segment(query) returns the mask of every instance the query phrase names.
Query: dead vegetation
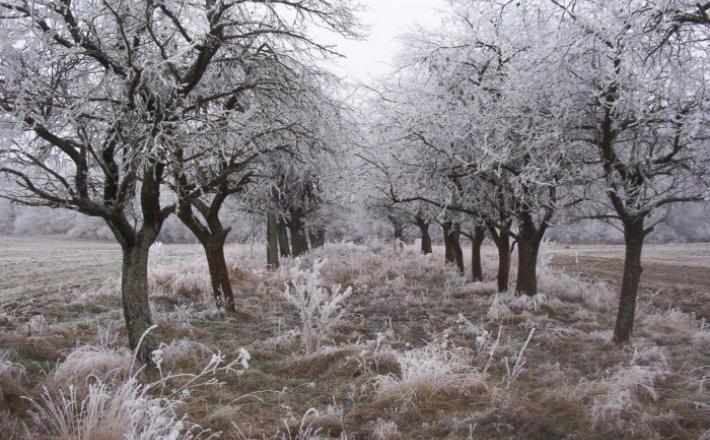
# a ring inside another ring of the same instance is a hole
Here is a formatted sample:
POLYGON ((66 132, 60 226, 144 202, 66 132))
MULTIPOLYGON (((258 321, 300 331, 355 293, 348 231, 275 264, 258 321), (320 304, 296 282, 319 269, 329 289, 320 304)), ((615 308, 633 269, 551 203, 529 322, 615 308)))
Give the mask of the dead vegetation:
POLYGON ((230 277, 237 293, 237 316, 226 316, 213 309, 204 261, 173 255, 168 245, 155 253, 151 280, 158 327, 152 331, 164 342, 153 354, 160 367, 153 371, 137 369, 131 352, 116 341, 124 341, 119 305, 110 282, 78 293, 48 288, 43 296, 3 301, 0 316, 0 422, 6 427, 0 438, 111 439, 115 438, 342 439, 631 438, 707 438, 710 427, 709 361, 710 327, 690 313, 641 301, 634 345, 620 348, 610 342, 615 298, 605 284, 541 267, 540 294, 532 298, 496 293, 493 279, 471 284, 444 263, 441 255, 422 256, 414 249, 374 243, 328 245, 304 258, 285 261, 281 270, 268 272, 261 267, 262 256, 243 246, 229 248, 230 277))

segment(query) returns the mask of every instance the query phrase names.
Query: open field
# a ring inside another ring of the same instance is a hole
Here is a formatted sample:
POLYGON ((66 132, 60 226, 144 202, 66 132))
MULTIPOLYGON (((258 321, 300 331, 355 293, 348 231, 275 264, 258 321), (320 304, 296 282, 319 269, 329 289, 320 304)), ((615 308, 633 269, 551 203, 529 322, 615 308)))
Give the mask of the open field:
POLYGON ((238 316, 224 316, 212 307, 205 264, 196 246, 162 245, 151 254, 151 299, 161 341, 161 371, 135 371, 125 341, 118 288, 120 253, 117 245, 52 238, 30 239, 0 237, 0 426, 0 438, 58 438, 47 409, 53 401, 65 415, 70 383, 74 386, 74 402, 95 402, 104 395, 125 405, 111 413, 115 423, 95 419, 87 439, 118 439, 123 426, 139 423, 130 414, 153 412, 162 416, 150 422, 176 434, 157 438, 144 433, 131 438, 148 438, 303 439, 347 438, 352 439, 607 439, 710 439, 710 328, 699 316, 706 316, 710 295, 710 245, 652 246, 648 248, 633 346, 618 347, 610 343, 623 251, 614 246, 547 246, 544 257, 551 262, 540 269, 541 295, 531 299, 494 293, 495 255, 492 248, 484 249, 486 283, 471 283, 443 264, 442 249, 423 257, 413 248, 398 249, 383 243, 329 245, 300 260, 286 260, 281 271, 263 271, 264 254, 260 246, 233 245, 226 251, 236 295, 238 316), (352 292, 337 301, 337 312, 309 326, 284 296, 286 286, 300 286, 327 299, 351 286, 352 292), (121 394, 132 378, 154 385, 138 398, 121 394), (219 351, 225 362, 240 360, 227 369, 219 367, 198 374, 219 351), (313 273, 312 262, 324 258, 323 268, 313 273), (315 286, 343 285, 316 291, 315 286), (95 387, 106 383, 101 395, 95 387))
MULTIPOLYGON (((645 245, 643 259, 644 269, 641 282, 643 300, 651 301, 654 305, 664 308, 674 308, 695 313, 697 317, 710 321, 710 255, 710 244, 666 244, 662 245, 645 245)), ((574 245, 570 246, 556 245, 550 249, 553 265, 582 278, 601 280, 608 283, 616 289, 620 286, 624 251, 623 246, 599 245, 574 245)))

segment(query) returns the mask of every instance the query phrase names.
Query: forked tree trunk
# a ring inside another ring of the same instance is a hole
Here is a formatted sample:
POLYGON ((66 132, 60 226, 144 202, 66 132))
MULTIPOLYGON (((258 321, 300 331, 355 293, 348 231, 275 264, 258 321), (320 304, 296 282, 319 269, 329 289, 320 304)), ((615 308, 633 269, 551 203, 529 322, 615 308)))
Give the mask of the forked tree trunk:
POLYGON ((471 243, 472 270, 472 281, 476 282, 483 281, 483 276, 481 252, 482 244, 485 238, 485 227, 481 226, 475 226, 474 233, 471 243))
POLYGON ((217 307, 231 313, 235 312, 235 305, 234 296, 224 253, 224 246, 227 234, 220 236, 213 236, 201 243, 204 249, 208 265, 213 293, 217 307))
POLYGON ((131 246, 125 244, 122 248, 123 257, 122 268, 122 280, 121 287, 122 301, 130 348, 136 352, 136 358, 140 361, 147 364, 151 363, 151 354, 156 347, 156 343, 152 335, 146 332, 153 325, 148 297, 149 292, 148 283, 148 263, 150 243, 139 243, 131 246))
POLYGON ((290 257, 291 253, 288 235, 286 223, 280 220, 277 225, 278 235, 279 248, 281 257, 290 257))
POLYGON ((494 226, 489 226, 489 230, 496 246, 498 253, 498 262, 497 285, 499 292, 506 292, 509 286, 510 264, 510 226, 499 227, 497 231, 494 226))
POLYGON ((420 231, 421 239, 421 253, 425 255, 431 254, 433 252, 432 247, 432 240, 429 231, 429 223, 417 217, 416 223, 420 231))
POLYGON ((624 270, 613 340, 619 344, 625 343, 629 341, 632 334, 638 290, 642 271, 641 260, 642 251, 645 235, 643 218, 626 221, 624 226, 625 252, 624 270))
POLYGON ((464 275, 463 252, 460 243, 460 226, 449 221, 442 224, 442 227, 444 231, 445 251, 445 259, 447 263, 452 263, 456 265, 460 273, 464 275))
POLYGON ((267 268, 274 270, 279 268, 279 251, 278 228, 278 223, 276 214, 270 211, 267 215, 267 268))

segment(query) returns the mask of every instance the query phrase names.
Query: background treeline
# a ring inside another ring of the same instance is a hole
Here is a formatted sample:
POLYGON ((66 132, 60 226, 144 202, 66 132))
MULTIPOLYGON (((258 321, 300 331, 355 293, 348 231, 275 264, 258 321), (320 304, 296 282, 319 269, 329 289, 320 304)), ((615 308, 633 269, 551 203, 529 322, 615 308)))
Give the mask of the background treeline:
MULTIPOLYGON (((102 220, 88 217, 68 210, 45 208, 29 208, 0 200, 0 234, 13 236, 58 235, 72 238, 102 240, 113 240, 111 232, 102 220)), ((649 243, 677 243, 710 242, 710 206, 706 204, 687 203, 677 207, 668 214, 667 221, 658 225, 649 238, 649 243)), ((357 242, 369 237, 387 238, 392 236, 392 227, 386 219, 370 215, 356 204, 335 220, 337 229, 328 231, 329 238, 357 242)), ((566 243, 623 243, 623 234, 611 224, 593 220, 582 220, 552 228, 549 233, 549 240, 566 243)), ((223 223, 232 228, 229 241, 243 243, 263 240, 266 231, 262 217, 244 211, 234 210, 223 213, 223 223)), ((161 231, 159 241, 165 243, 196 243, 195 237, 176 217, 169 217, 161 231)), ((418 238, 418 230, 412 225, 404 229, 404 240, 409 241, 418 238)), ((443 239, 437 231, 432 230, 432 236, 435 241, 443 239)))

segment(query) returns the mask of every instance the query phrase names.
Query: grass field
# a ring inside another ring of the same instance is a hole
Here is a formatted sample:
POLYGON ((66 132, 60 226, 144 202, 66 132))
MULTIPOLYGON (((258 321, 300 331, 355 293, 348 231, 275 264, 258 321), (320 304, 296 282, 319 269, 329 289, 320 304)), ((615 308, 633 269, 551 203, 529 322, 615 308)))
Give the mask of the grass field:
POLYGON ((442 248, 425 257, 412 248, 399 249, 383 243, 329 245, 300 260, 285 260, 281 271, 265 272, 262 246, 232 245, 226 251, 237 299, 237 316, 224 316, 212 307, 206 268, 197 246, 163 245, 151 252, 151 300, 161 346, 161 371, 137 371, 126 348, 118 286, 121 253, 115 244, 52 238, 0 238, 0 426, 0 438, 50 438, 115 439, 126 438, 323 439, 327 438, 370 439, 608 439, 710 439, 710 330, 704 318, 710 317, 710 245, 648 246, 636 328, 631 346, 618 347, 610 342, 624 249, 616 246, 545 246, 540 273, 541 294, 532 299, 494 293, 495 251, 484 248, 486 282, 471 283, 443 264, 442 248), (311 298, 321 298, 309 320, 295 306, 299 287, 311 298), (321 270, 313 272, 313 262, 325 259, 321 270), (290 303, 284 294, 289 285, 290 303))

